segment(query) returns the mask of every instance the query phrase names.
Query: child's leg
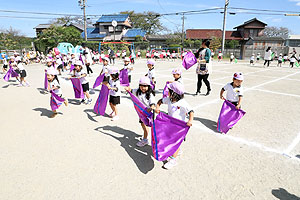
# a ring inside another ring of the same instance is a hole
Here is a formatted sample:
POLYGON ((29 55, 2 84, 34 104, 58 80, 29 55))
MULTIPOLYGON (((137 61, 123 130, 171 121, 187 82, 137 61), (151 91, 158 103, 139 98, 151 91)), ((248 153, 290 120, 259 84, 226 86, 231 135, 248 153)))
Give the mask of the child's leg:
POLYGON ((90 96, 88 91, 84 92, 84 93, 88 100, 89 98, 90 100, 90 96))
POLYGON ((149 130, 147 126, 143 123, 141 123, 142 128, 144 132, 144 138, 142 139, 147 139, 148 135, 148 130, 149 130))
POLYGON ((53 114, 49 117, 53 118, 57 115, 57 111, 55 110, 53 110, 53 114))

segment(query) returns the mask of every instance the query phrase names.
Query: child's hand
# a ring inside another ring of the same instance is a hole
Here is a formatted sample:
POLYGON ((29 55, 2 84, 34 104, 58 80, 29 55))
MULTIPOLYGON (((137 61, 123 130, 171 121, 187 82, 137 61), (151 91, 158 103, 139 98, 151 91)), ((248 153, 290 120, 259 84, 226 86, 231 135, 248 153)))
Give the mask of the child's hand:
POLYGON ((187 123, 187 126, 191 127, 192 125, 192 121, 189 120, 187 123))
POLYGON ((238 106, 237 104, 236 109, 239 110, 241 106, 239 104, 238 106))
POLYGON ((160 111, 157 107, 155 110, 155 113, 159 114, 160 112, 160 111))
POLYGON ((224 100, 226 99, 222 96, 220 96, 221 101, 222 100, 224 100))
POLYGON ((153 109, 151 108, 147 108, 147 112, 152 112, 153 109))
POLYGON ((128 87, 123 88, 128 92, 132 91, 131 90, 131 89, 132 88, 128 87))

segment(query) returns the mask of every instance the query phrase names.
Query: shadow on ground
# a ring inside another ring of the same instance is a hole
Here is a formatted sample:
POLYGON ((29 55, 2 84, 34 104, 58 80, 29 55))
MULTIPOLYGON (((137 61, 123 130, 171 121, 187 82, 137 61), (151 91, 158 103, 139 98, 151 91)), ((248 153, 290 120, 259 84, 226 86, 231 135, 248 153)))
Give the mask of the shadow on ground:
MULTIPOLYGON (((32 110, 41 112, 40 116, 44 116, 50 118, 51 118, 51 117, 53 113, 53 112, 54 111, 43 108, 35 108, 32 110)), ((62 113, 58 112, 58 114, 63 115, 62 113)))
POLYGON ((282 188, 278 188, 280 189, 273 189, 272 191, 273 197, 274 195, 277 199, 284 200, 300 200, 300 197, 297 196, 288 192, 288 191, 282 188))
POLYGON ((49 94, 49 92, 43 88, 37 88, 37 89, 40 93, 41 94, 46 95, 44 94, 49 94))
POLYGON ((201 123, 211 130, 217 133, 219 133, 217 130, 217 123, 218 122, 207 119, 196 117, 194 117, 194 120, 201 122, 201 123))
POLYGON ((154 162, 152 158, 152 147, 148 145, 143 147, 138 147, 137 148, 136 143, 140 140, 136 139, 142 136, 136 134, 135 132, 115 126, 104 126, 94 129, 97 131, 106 135, 110 136, 115 139, 120 141, 121 145, 128 154, 130 157, 135 163, 138 168, 142 173, 146 174, 154 168, 154 162), (107 131, 111 131, 120 135, 120 137, 117 137, 107 132, 107 131))
POLYGON ((68 103, 75 105, 80 105, 81 104, 81 100, 77 99, 68 99, 68 103))

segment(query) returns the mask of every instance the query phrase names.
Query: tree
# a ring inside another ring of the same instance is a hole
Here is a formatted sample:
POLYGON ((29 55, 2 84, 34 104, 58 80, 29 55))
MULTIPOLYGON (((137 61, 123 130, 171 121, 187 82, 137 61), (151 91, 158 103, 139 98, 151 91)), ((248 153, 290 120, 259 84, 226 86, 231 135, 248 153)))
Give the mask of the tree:
POLYGON ((229 40, 231 41, 226 40, 225 43, 225 48, 233 49, 237 47, 239 44, 240 43, 236 40, 229 40))
POLYGON ((221 38, 213 37, 212 38, 210 44, 210 48, 213 49, 214 52, 215 50, 220 48, 221 46, 221 38))
POLYGON ((0 49, 10 50, 14 50, 26 48, 30 48, 31 46, 32 38, 26 37, 23 35, 22 35, 20 31, 11 27, 9 29, 5 30, 0 30, 0 49))
POLYGON ((269 26, 271 27, 266 27, 264 30, 264 35, 270 37, 283 37, 284 39, 288 38, 288 37, 291 32, 288 28, 284 27, 281 27, 277 28, 279 27, 269 26))
MULTIPOLYGON (((74 16, 76 17, 69 16, 65 16, 63 17, 57 18, 49 21, 50 24, 69 24, 67 23, 79 24, 83 25, 84 23, 84 22, 81 16, 74 16)), ((87 24, 92 24, 92 21, 91 20, 87 20, 87 24)))
POLYGON ((132 24, 133 28, 140 28, 145 31, 146 31, 147 34, 157 34, 161 31, 167 29, 161 24, 160 19, 160 14, 153 12, 150 11, 141 13, 136 13, 133 11, 122 11, 124 12, 120 12, 120 14, 129 14, 132 24))
POLYGON ((76 28, 72 27, 63 27, 52 25, 51 26, 51 27, 46 30, 41 34, 38 37, 35 42, 41 50, 45 51, 47 48, 51 48, 55 47, 61 42, 68 42, 75 46, 82 43, 83 39, 81 38, 81 34, 76 28))

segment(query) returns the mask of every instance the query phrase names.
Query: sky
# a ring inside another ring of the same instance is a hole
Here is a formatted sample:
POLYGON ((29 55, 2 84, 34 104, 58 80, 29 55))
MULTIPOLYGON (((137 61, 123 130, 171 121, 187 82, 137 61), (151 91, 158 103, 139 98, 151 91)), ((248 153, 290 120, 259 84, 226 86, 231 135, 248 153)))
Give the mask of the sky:
MULTIPOLYGON (((50 15, 43 15, 21 14, 1 12, 1 10, 31 11, 36 12, 66 13, 71 14, 82 14, 82 11, 78 5, 78 0, 53 0, 49 1, 41 0, 0 0, 0 29, 7 29, 11 26, 12 28, 20 30, 23 35, 31 37, 35 37, 35 32, 34 27, 42 23, 48 23, 50 19, 57 17, 50 15), (15 18, 11 18, 11 16, 26 17, 33 17, 36 19, 15 18)), ((225 0, 139 0, 87 0, 87 4, 86 13, 92 15, 113 14, 128 10, 134 10, 135 12, 152 11, 160 13, 170 13, 184 11, 199 10, 217 7, 224 7, 225 0)), ((270 26, 274 26, 278 27, 282 26, 290 29, 292 33, 300 35, 300 17, 290 16, 265 15, 241 13, 234 15, 228 15, 227 18, 226 30, 233 30, 233 28, 255 17, 270 26)), ((229 0, 229 7, 264 9, 273 10, 295 11, 300 13, 300 0, 229 0)), ((185 20, 185 29, 222 29, 223 21, 223 14, 219 13, 188 15, 185 20)), ((181 16, 165 16, 161 18, 161 23, 171 31, 181 30, 182 21, 181 16)), ((94 22, 98 18, 92 18, 94 22)))

